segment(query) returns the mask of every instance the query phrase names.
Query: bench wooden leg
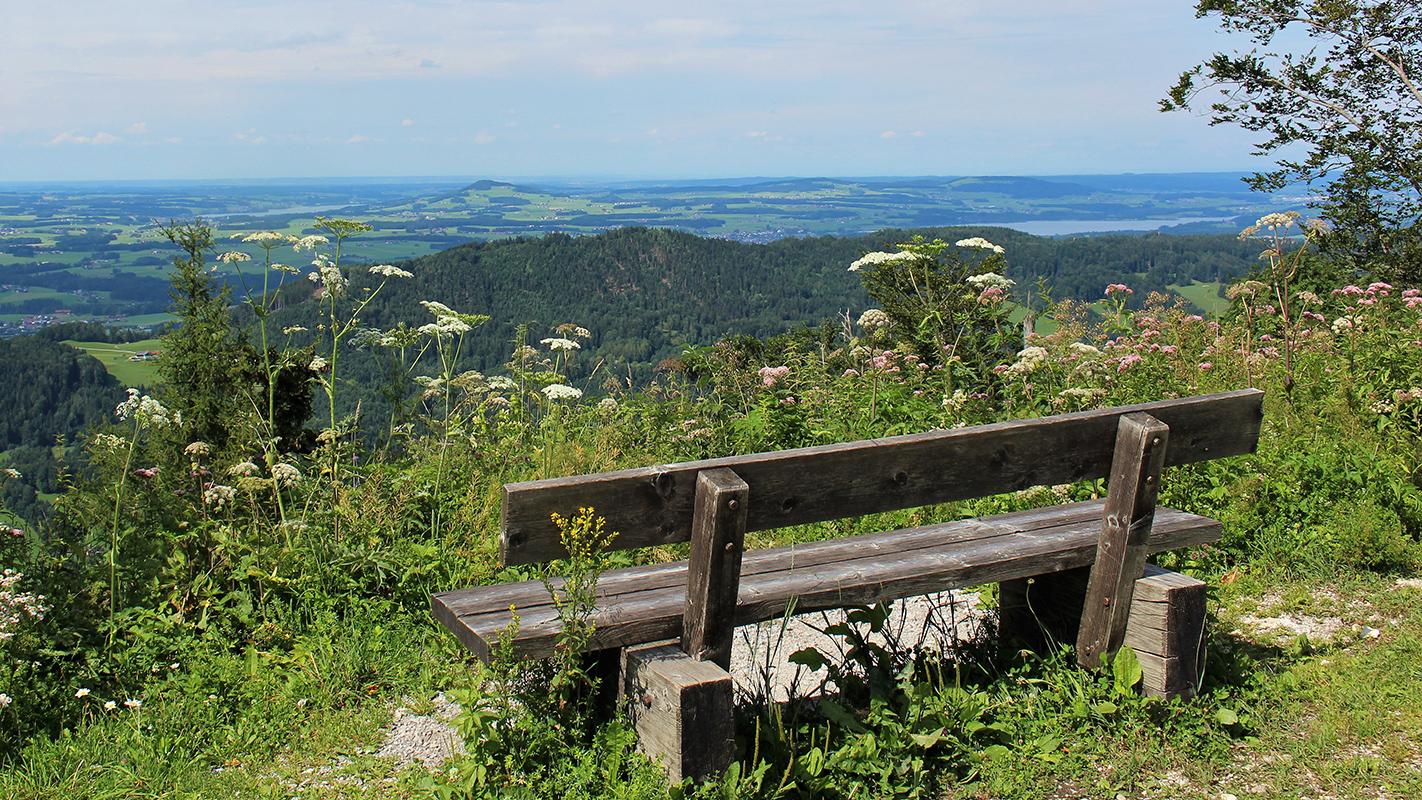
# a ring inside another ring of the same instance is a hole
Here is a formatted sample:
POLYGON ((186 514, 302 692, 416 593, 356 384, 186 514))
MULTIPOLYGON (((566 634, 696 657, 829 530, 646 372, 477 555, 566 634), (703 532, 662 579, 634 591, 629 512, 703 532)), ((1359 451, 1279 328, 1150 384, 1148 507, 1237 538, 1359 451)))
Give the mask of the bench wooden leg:
POLYGON ((731 765, 735 753, 732 679, 728 672, 712 661, 695 659, 684 653, 677 644, 625 648, 622 660, 622 694, 641 748, 650 757, 664 761, 671 782, 679 782, 686 778, 700 779, 721 774, 731 765))
MULTIPOLYGON (((1135 584, 1123 643, 1135 650, 1143 670, 1143 693, 1159 697, 1192 696, 1203 666, 1206 586, 1202 581, 1149 564, 1135 584)), ((1083 568, 1000 584, 1001 635, 1004 646, 1045 651, 1049 641, 1065 644, 1076 640, 1089 569, 1083 568)))
POLYGON ((1143 673, 1143 691, 1149 695, 1163 697, 1193 697, 1203 665, 1206 610, 1206 584, 1194 578, 1152 566, 1147 568, 1145 576, 1136 582, 1125 642, 1136 651, 1143 673))

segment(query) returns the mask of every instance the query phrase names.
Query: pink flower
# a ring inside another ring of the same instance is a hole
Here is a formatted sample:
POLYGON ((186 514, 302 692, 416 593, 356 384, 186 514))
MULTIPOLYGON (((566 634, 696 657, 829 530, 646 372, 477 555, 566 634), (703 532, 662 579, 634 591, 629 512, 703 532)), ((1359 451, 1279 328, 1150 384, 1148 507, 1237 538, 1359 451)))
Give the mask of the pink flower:
POLYGON ((984 289, 977 298, 977 302, 982 305, 994 305, 1003 301, 1006 297, 1004 290, 999 287, 991 286, 984 289))
POLYGON ((158 467, 153 467, 151 468, 141 468, 133 470, 133 474, 138 477, 147 478, 152 479, 158 474, 158 467))
POLYGON ((1139 354, 1131 353, 1121 358, 1118 367, 1118 372, 1123 372, 1135 364, 1143 361, 1143 359, 1139 354))
POLYGON ((996 374, 1001 374, 1007 371, 1011 366, 1007 364, 1001 364, 996 366, 991 370, 996 374))
POLYGON ((845 370, 842 377, 848 378, 853 377, 857 377, 861 374, 856 370, 851 368, 845 370))
POLYGON ((1120 294, 1123 295, 1133 295, 1135 292, 1126 285, 1122 283, 1114 283, 1108 285, 1105 290, 1104 295, 1108 297, 1120 294))
POLYGON ((24 536, 24 531, 18 528, 13 527, 9 527, 4 530, 11 538, 20 538, 24 536))
POLYGON ((1201 362, 1198 366, 1201 371, 1208 371, 1213 368, 1212 362, 1201 362))
POLYGON ((1177 346, 1173 345, 1164 345, 1160 347, 1160 352, 1167 354, 1175 354, 1178 350, 1177 346))
POLYGON ((1367 292, 1377 294, 1380 296, 1387 296, 1393 288, 1390 284, 1383 282, 1374 282, 1367 287, 1367 292))
POLYGON ((1362 288, 1355 285, 1349 285, 1338 289, 1333 290, 1331 294, 1335 295, 1348 297, 1349 296, 1361 296, 1366 292, 1362 288))
POLYGON ((789 370, 788 366, 778 366, 776 367, 763 367, 759 370, 764 386, 771 387, 775 385, 788 374, 789 370))
POLYGON ((1192 314, 1184 317, 1183 320, 1187 322, 1201 322, 1205 319, 1201 316, 1192 314))
POLYGON ((786 397, 779 402, 783 406, 790 406, 795 405, 797 401, 796 401, 794 397, 786 397))

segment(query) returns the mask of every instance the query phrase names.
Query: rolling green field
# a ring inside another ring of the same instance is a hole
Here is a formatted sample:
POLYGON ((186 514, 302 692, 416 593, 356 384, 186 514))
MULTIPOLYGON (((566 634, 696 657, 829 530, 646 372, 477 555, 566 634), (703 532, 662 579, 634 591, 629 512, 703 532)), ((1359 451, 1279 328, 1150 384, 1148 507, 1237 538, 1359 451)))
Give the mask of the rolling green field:
POLYGON ((1202 310, 1207 316, 1216 317, 1229 308, 1230 302, 1221 295, 1221 284, 1217 282, 1203 283, 1198 282, 1188 285, 1172 285, 1170 288, 1202 310))
POLYGON ((156 382, 158 365, 156 361, 134 362, 128 359, 137 352, 161 350, 162 340, 154 338, 126 344, 116 344, 97 342, 65 341, 64 343, 84 351, 98 359, 115 378, 128 387, 151 386, 156 382))

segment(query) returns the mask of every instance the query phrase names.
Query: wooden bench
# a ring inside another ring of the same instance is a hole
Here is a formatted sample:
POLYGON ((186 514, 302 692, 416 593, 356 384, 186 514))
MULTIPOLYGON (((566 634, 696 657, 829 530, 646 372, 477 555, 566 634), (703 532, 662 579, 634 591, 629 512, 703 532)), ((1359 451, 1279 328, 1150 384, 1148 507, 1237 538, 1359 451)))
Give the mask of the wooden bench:
MULTIPOLYGON (((1262 392, 1250 390, 903 436, 505 485, 500 552, 505 565, 542 563, 566 556, 549 515, 591 506, 618 535, 611 546, 623 550, 691 541, 689 560, 609 570, 599 580, 590 649, 619 654, 618 686, 628 703, 644 749, 665 759, 673 780, 720 771, 732 760, 730 654, 734 628, 796 612, 848 607, 994 582, 1002 583, 1005 615, 1033 605, 1027 579, 1077 576, 1078 658, 1091 667, 1123 645, 1129 620, 1157 659, 1147 665, 1161 694, 1176 691, 1193 662, 1181 652, 1203 620, 1203 596, 1191 584, 1144 574, 1148 554, 1215 541, 1221 530, 1216 520, 1154 505, 1162 467, 1253 452, 1262 419, 1262 392), (1105 499, 743 553, 745 533, 1108 477, 1105 499)), ((526 581, 439 593, 432 600, 433 614, 478 656, 486 659, 517 614, 518 625, 509 642, 515 654, 535 659, 553 653, 561 620, 543 581, 526 581)), ((1059 592, 1041 594, 1046 604, 1059 605, 1059 592)))

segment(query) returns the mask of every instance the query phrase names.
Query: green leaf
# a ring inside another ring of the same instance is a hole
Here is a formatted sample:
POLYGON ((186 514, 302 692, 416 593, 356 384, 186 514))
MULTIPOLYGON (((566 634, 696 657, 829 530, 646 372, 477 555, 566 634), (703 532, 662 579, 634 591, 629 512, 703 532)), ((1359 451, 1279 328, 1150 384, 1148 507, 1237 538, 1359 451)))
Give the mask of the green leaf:
POLYGON ((1215 715, 1215 720, 1220 724, 1227 727, 1231 727, 1237 725, 1239 721, 1237 713, 1231 709, 1227 708, 1220 708, 1215 715))
POLYGON ((855 731, 864 731, 863 726, 853 714, 837 703, 825 700, 819 703, 819 711, 830 721, 842 727, 855 731))
POLYGON ((924 749, 928 749, 932 747, 942 740, 945 730, 940 727, 936 731, 925 734, 910 734, 910 737, 915 744, 924 749))
POLYGON ((807 647, 791 654, 788 658, 789 662, 795 664, 817 671, 825 667, 828 662, 823 655, 818 650, 813 647, 807 647))
POLYGON ((1111 666, 1117 693, 1123 695, 1133 695, 1136 685, 1142 680, 1143 672, 1138 658, 1133 648, 1124 645, 1113 658, 1111 666))
POLYGON ((1115 713, 1119 709, 1115 703, 1108 701, 1103 701, 1092 706, 1092 710, 1096 713, 1103 716, 1107 716, 1115 713))

